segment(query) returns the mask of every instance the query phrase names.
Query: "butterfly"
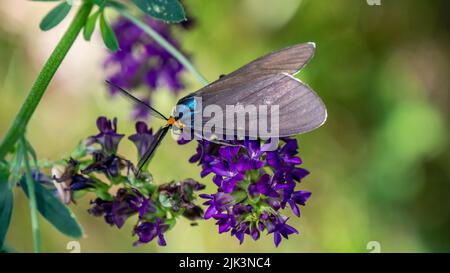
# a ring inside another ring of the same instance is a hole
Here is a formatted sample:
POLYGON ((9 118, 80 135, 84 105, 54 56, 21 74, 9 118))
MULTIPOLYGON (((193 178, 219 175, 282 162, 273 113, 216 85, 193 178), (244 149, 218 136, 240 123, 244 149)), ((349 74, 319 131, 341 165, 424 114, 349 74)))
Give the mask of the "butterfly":
POLYGON ((154 140, 149 146, 146 152, 140 160, 137 166, 139 172, 145 164, 149 161, 159 145, 171 128, 190 131, 192 136, 225 144, 224 138, 234 137, 239 133, 245 137, 264 137, 259 130, 251 130, 251 126, 263 119, 258 116, 245 115, 245 127, 227 126, 235 122, 235 116, 223 115, 219 117, 219 126, 215 125, 213 134, 207 135, 204 129, 211 118, 202 114, 212 105, 225 110, 229 106, 241 106, 241 110, 248 106, 263 105, 269 107, 277 106, 277 120, 270 125, 277 127, 277 137, 285 137, 305 133, 313 130, 324 124, 327 118, 327 110, 322 100, 310 87, 294 77, 313 57, 315 50, 315 44, 310 42, 288 47, 261 57, 245 65, 232 73, 222 76, 217 80, 206 86, 180 99, 175 108, 184 110, 175 110, 171 116, 167 117, 153 107, 133 96, 127 91, 111 82, 107 82, 117 88, 123 94, 135 102, 146 107, 152 116, 162 119, 166 122, 154 135, 154 140), (199 126, 194 125, 196 120, 199 126), (214 133, 220 130, 220 134, 214 133))

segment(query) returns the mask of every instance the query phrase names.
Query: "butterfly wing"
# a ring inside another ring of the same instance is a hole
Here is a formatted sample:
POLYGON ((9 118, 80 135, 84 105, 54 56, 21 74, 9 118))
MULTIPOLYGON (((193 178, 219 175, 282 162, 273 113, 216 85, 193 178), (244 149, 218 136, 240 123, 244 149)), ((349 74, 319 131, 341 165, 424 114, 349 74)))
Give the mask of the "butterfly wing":
MULTIPOLYGON (((221 134, 227 136, 234 135, 239 135, 239 130, 243 130, 244 136, 255 137, 269 137, 274 135, 264 135, 264 131, 252 129, 252 123, 257 122, 257 126, 266 123, 271 132, 276 125, 278 129, 276 136, 282 137, 294 135, 308 132, 321 126, 325 121, 327 116, 327 112, 324 104, 317 94, 306 85, 299 80, 288 74, 275 74, 256 80, 252 80, 242 84, 237 90, 225 88, 213 93, 205 93, 200 97, 196 97, 197 100, 201 100, 202 109, 203 113, 207 113, 207 107, 213 104, 218 106, 224 110, 230 105, 234 106, 239 105, 243 107, 239 108, 234 108, 236 115, 230 115, 224 112, 222 116, 215 114, 217 118, 222 119, 220 123, 223 127, 217 126, 214 130, 219 138, 221 134), (247 111, 252 110, 251 106, 261 107, 263 105, 267 105, 267 116, 263 113, 257 112, 257 117, 249 115, 247 111), (227 124, 237 124, 237 116, 241 114, 245 119, 245 128, 227 128, 227 124), (278 106, 278 118, 272 119, 272 112, 270 111, 274 106, 278 106), (217 129, 221 132, 217 134, 217 129)), ((212 117, 204 116, 201 123, 200 131, 212 117)), ((197 135, 200 133, 198 128, 194 127, 193 130, 197 135)), ((202 132, 205 137, 207 137, 206 132, 202 132)))
MULTIPOLYGON (((225 111, 227 105, 241 105, 245 110, 247 106, 257 106, 266 105, 270 107, 277 105, 279 109, 279 120, 269 126, 279 126, 278 136, 283 137, 308 132, 318 127, 324 123, 327 115, 325 106, 317 94, 306 85, 292 76, 302 69, 313 56, 315 48, 313 42, 289 47, 262 57, 227 75, 222 77, 213 83, 181 99, 178 104, 187 105, 191 108, 194 104, 197 108, 194 112, 198 113, 200 109, 205 113, 205 107, 216 105, 225 111)), ((245 124, 247 128, 242 128, 245 132, 245 136, 258 137, 265 137, 259 133, 249 129, 250 124, 257 121, 253 118, 246 116, 245 124)), ((224 114, 222 118, 223 131, 224 135, 236 134, 238 130, 230 131, 225 126, 231 117, 234 121, 234 116, 230 117, 224 114)), ((202 127, 211 119, 208 117, 202 117, 202 127)), ((258 115, 258 122, 264 122, 262 117, 258 115)), ((270 116, 265 116, 266 121, 270 123, 270 116)), ((198 128, 193 128, 195 133, 199 135, 198 128)))
POLYGON ((285 73, 294 75, 300 71, 309 61, 313 57, 315 50, 315 44, 311 42, 310 43, 298 44, 269 54, 253 61, 233 72, 227 75, 222 76, 216 81, 185 97, 179 100, 179 104, 183 102, 190 97, 195 96, 200 96, 205 93, 215 92, 224 89, 239 88, 241 85, 249 80, 263 78, 274 74, 285 73))

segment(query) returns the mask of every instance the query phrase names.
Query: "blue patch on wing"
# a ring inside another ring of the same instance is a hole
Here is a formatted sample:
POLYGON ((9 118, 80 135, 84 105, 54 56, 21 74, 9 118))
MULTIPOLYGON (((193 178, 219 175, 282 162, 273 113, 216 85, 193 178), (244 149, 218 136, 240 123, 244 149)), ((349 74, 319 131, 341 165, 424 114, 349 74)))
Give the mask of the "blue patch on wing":
POLYGON ((197 103, 194 97, 192 97, 188 98, 185 102, 182 103, 189 108, 192 113, 195 113, 197 103))
POLYGON ((194 115, 199 111, 196 111, 197 103, 195 97, 186 97, 178 102, 177 106, 176 113, 174 113, 174 116, 188 126, 193 127, 194 123, 194 115))

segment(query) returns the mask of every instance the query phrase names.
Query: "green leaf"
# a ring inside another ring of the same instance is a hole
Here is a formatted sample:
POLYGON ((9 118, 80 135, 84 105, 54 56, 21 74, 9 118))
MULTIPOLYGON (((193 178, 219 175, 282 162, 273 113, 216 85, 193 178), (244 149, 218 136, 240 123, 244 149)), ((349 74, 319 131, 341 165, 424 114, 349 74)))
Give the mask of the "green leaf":
POLYGON ((84 27, 83 33, 84 39, 89 42, 94 31, 96 22, 98 17, 100 13, 100 11, 96 11, 98 12, 93 13, 88 19, 84 27))
POLYGON ((5 167, 0 165, 0 249, 2 249, 4 244, 6 235, 8 230, 12 214, 13 206, 13 194, 12 190, 9 186, 8 180, 9 174, 9 170, 5 167))
POLYGON ((119 48, 118 42, 115 34, 107 22, 103 13, 100 16, 100 28, 103 40, 107 48, 114 52, 118 50, 119 48))
POLYGON ((72 6, 67 3, 68 2, 63 2, 50 11, 43 19, 40 24, 40 29, 44 31, 50 30, 51 29, 56 26, 66 17, 70 10, 72 6))
MULTIPOLYGON (((76 238, 81 237, 83 232, 75 217, 69 209, 69 208, 62 203, 58 198, 54 196, 52 192, 47 189, 40 184, 41 183, 34 183, 37 205, 38 210, 42 216, 46 219, 56 228, 61 232, 66 235, 76 238)), ((24 191, 27 196, 29 196, 27 182, 26 184, 25 176, 20 180, 20 184, 24 191)))
POLYGON ((100 7, 104 7, 105 5, 105 1, 107 0, 92 0, 94 4, 100 7))
POLYGON ((145 13, 153 17, 153 18, 165 21, 165 22, 176 23, 186 20, 184 9, 179 0, 131 0, 135 5, 145 13))
POLYGON ((101 188, 97 188, 96 191, 96 196, 103 200, 109 201, 113 201, 111 200, 113 199, 111 195, 108 191, 107 189, 101 188))
POLYGON ((17 184, 19 179, 20 173, 20 169, 22 165, 23 156, 21 152, 16 152, 15 155, 15 159, 10 172, 9 182, 9 186, 12 187, 17 184))
POLYGON ((38 168, 38 164, 37 155, 33 147, 30 142, 26 140, 26 146, 27 150, 31 156, 33 160, 33 162, 36 168, 38 168))

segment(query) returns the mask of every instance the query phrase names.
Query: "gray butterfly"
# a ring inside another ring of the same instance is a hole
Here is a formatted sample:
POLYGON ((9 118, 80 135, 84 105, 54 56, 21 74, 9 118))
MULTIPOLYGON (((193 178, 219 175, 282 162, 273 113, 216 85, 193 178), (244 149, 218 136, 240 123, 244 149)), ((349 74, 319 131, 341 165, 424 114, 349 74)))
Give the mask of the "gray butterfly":
MULTIPOLYGON (((196 136, 210 140, 203 128, 211 119, 202 115, 208 106, 215 105, 225 110, 227 106, 239 105, 244 109, 248 106, 266 105, 268 107, 278 106, 277 120, 269 125, 278 127, 277 137, 284 137, 309 132, 321 126, 326 121, 327 113, 325 105, 316 93, 309 87, 294 77, 309 61, 313 57, 315 50, 315 43, 305 43, 292 46, 272 53, 257 59, 229 74, 221 77, 214 82, 184 97, 178 101, 176 109, 189 110, 187 115, 182 111, 176 110, 172 116, 166 117, 151 106, 140 101, 125 90, 116 86, 124 94, 136 102, 145 105, 153 116, 163 119, 167 122, 155 135, 155 139, 137 166, 139 170, 151 157, 159 144, 167 133, 169 129, 174 127, 181 130, 190 131, 196 136)), ((222 115, 220 119, 223 127, 214 129, 221 129, 222 135, 217 136, 219 141, 226 136, 235 135, 239 132, 243 133, 244 137, 266 137, 255 131, 250 129, 253 124, 260 121, 260 115, 256 118, 245 115, 245 128, 227 128, 227 124, 234 124, 235 116, 222 115)))

